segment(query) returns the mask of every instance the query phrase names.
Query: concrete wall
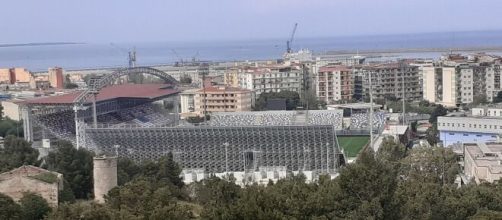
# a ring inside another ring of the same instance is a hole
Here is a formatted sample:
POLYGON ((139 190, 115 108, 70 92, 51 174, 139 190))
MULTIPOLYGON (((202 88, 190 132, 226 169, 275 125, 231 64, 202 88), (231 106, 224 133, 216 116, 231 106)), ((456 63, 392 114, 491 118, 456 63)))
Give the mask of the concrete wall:
POLYGON ((437 94, 436 88, 435 71, 435 67, 423 67, 422 69, 423 85, 422 83, 423 89, 423 96, 424 100, 426 100, 430 102, 436 102, 436 92, 437 94))
POLYGON ((481 142, 485 142, 496 141, 497 139, 496 134, 481 133, 469 132, 444 131, 443 131, 439 131, 440 137, 441 142, 442 140, 443 146, 449 146, 451 146, 449 145, 460 143, 458 144, 465 143, 471 143, 480 141, 481 142))
POLYGON ((16 121, 20 121, 21 117, 19 116, 21 116, 20 112, 21 112, 20 106, 16 103, 11 101, 2 101, 1 104, 3 108, 3 117, 8 117, 11 119, 16 121))

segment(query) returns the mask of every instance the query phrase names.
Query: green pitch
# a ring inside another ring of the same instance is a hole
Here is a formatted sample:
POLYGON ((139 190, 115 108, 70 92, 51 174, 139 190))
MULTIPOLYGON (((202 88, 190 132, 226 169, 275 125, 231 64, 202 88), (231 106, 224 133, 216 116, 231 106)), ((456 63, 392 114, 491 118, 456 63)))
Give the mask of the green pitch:
POLYGON ((369 141, 369 136, 341 136, 337 138, 340 145, 344 150, 347 153, 348 157, 356 157, 357 155, 360 151, 369 141))

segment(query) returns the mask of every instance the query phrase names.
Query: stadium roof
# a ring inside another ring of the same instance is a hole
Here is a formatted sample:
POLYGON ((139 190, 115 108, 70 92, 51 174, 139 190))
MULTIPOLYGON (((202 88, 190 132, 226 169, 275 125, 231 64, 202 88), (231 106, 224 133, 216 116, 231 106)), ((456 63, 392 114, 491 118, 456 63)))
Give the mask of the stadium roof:
MULTIPOLYGON (((115 85, 106 87, 102 89, 97 96, 97 102, 98 102, 120 98, 131 98, 154 99, 163 98, 169 96, 173 94, 179 93, 179 91, 167 84, 125 84, 121 85, 115 85)), ((74 92, 62 95, 38 98, 34 99, 27 100, 23 103, 28 104, 51 105, 64 105, 73 104, 73 102, 78 95, 84 91, 76 91, 74 92)))

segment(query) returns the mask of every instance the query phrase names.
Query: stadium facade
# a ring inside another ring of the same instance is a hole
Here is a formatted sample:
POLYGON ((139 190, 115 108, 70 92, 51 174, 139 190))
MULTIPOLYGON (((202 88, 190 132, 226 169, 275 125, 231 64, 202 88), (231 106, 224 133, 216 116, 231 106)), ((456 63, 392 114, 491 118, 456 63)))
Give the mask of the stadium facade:
MULTIPOLYGON (((293 111, 240 112, 232 113, 213 113, 208 123, 196 125, 178 122, 178 91, 175 86, 176 81, 163 72, 151 68, 137 67, 117 71, 109 75, 91 80, 87 90, 59 96, 29 100, 23 103, 23 117, 26 140, 36 142, 42 139, 55 138, 71 141, 77 147, 83 147, 99 153, 131 158, 138 161, 153 160, 171 153, 186 173, 205 176, 209 174, 233 173, 276 172, 273 176, 281 176, 285 173, 310 172, 313 179, 320 174, 335 174, 345 159, 337 141, 337 135, 368 135, 366 124, 356 120, 348 126, 343 125, 343 110, 293 111), (153 74, 164 80, 166 84, 111 85, 120 77, 126 74, 153 74)), ((375 126, 382 126, 381 121, 382 117, 378 116, 375 126)), ((360 115, 361 120, 366 119, 360 115)))

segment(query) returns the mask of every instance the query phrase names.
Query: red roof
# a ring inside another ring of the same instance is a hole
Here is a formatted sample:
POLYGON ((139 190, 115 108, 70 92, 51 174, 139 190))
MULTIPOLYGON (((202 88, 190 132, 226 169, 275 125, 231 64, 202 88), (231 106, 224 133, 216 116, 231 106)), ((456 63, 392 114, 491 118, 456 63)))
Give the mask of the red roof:
POLYGON ((204 90, 209 93, 214 92, 218 92, 227 93, 225 92, 231 93, 229 92, 236 93, 244 93, 251 92, 251 90, 246 89, 237 87, 219 86, 213 86, 209 87, 204 88, 206 89, 201 89, 197 91, 199 92, 203 92, 204 90))
MULTIPOLYGON (((102 89, 97 96, 97 102, 115 99, 118 98, 135 98, 154 99, 163 97, 178 93, 179 91, 170 87, 166 84, 124 84, 122 85, 115 85, 106 87, 102 89)), ((74 100, 82 91, 77 91, 72 93, 56 96, 46 97, 33 99, 24 101, 29 104, 72 104, 74 100)))
POLYGON ((328 66, 320 67, 319 72, 326 72, 343 71, 351 71, 351 69, 346 66, 340 65, 336 65, 338 66, 328 66))

